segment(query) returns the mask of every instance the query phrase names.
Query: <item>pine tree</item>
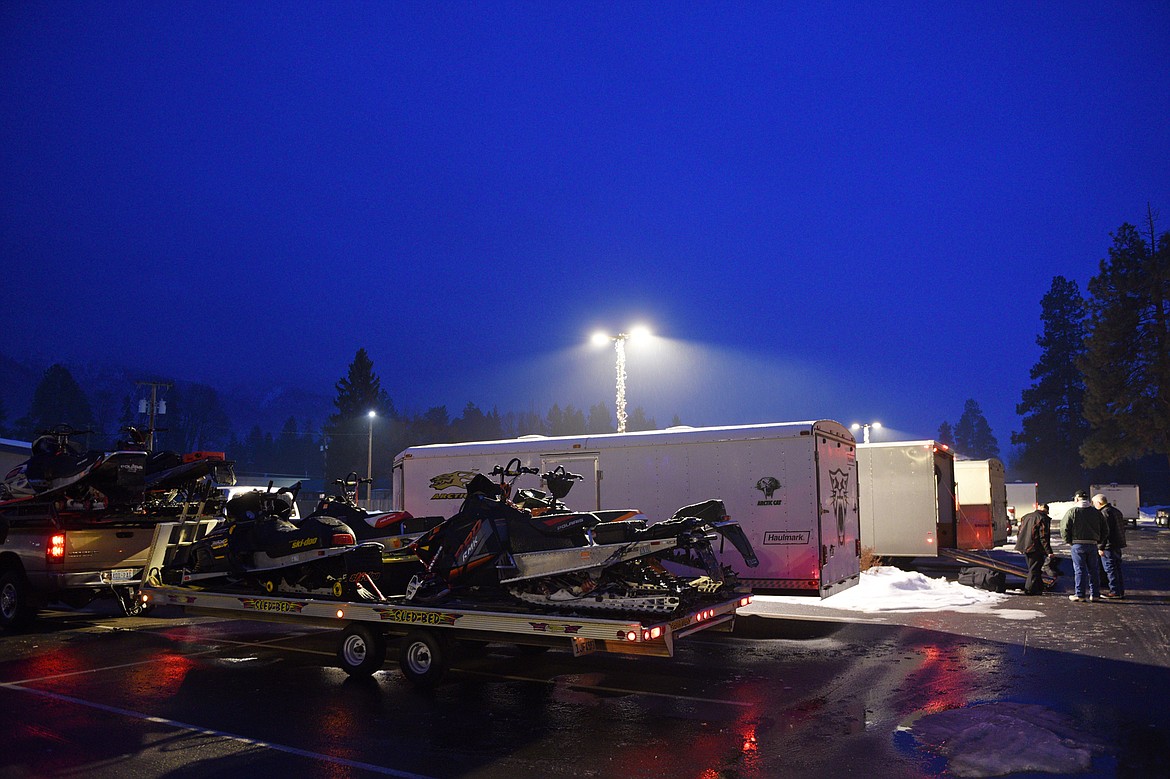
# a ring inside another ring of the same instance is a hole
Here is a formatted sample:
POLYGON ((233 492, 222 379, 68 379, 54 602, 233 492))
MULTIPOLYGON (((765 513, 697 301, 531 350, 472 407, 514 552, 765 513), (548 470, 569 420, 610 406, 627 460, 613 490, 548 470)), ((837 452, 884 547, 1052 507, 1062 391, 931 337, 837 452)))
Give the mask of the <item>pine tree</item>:
POLYGON ((326 477, 327 482, 343 478, 351 471, 365 477, 371 451, 374 459, 373 472, 376 487, 379 481, 388 483, 391 460, 395 453, 388 451, 386 434, 391 420, 397 415, 373 368, 373 364, 365 349, 361 348, 357 352, 345 378, 339 380, 335 386, 338 394, 334 401, 337 411, 329 417, 324 430, 328 440, 327 448, 326 477))
POLYGON ((977 402, 973 399, 967 399, 964 411, 954 429, 955 445, 959 453, 973 459, 984 459, 998 456, 999 452, 998 444, 977 402))
POLYGON ((943 444, 952 448, 955 446, 955 442, 953 429, 949 422, 944 420, 940 425, 938 431, 938 441, 943 444))
POLYGON ((1157 235, 1155 213, 1148 208, 1146 236, 1126 222, 1114 235, 1108 258, 1100 263, 1100 273, 1089 282, 1091 309, 1087 349, 1079 364, 1084 374, 1085 387, 1084 412, 1092 428, 1080 451, 1087 465, 1114 464, 1150 453, 1170 457, 1170 231, 1157 235))
POLYGON ((47 369, 35 390, 29 413, 17 422, 17 433, 27 440, 33 440, 38 433, 60 424, 67 424, 76 429, 88 429, 94 421, 90 405, 86 396, 67 368, 59 364, 54 364, 47 369))
POLYGON ((591 434, 608 433, 614 432, 615 426, 608 408, 604 402, 600 402, 590 407, 586 428, 586 432, 591 434))
POLYGON ((1086 305, 1075 282, 1058 275, 1040 302, 1043 328, 1035 342, 1043 349, 1039 360, 1031 369, 1030 376, 1034 383, 1023 391, 1016 410, 1022 419, 1022 432, 1012 434, 1012 443, 1021 447, 1015 466, 1023 475, 1038 483, 1045 496, 1057 497, 1071 495, 1075 489, 1089 484, 1089 477, 1082 468, 1080 450, 1090 428, 1084 417, 1084 381, 1076 362, 1083 355, 1087 323, 1086 305))

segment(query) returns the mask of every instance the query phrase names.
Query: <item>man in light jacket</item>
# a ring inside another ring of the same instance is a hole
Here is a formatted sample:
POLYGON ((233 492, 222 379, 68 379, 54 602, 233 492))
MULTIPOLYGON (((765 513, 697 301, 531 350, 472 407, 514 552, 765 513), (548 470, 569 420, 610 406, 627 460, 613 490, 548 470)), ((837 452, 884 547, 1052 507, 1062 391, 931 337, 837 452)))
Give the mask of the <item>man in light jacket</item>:
POLYGON ((1063 519, 1062 538, 1070 545, 1074 571, 1074 594, 1068 597, 1073 602, 1095 601, 1099 598, 1100 583, 1099 579, 1098 548, 1109 536, 1106 521, 1101 512, 1090 504, 1086 491, 1077 491, 1074 497, 1077 504, 1068 510, 1063 519))
POLYGON ((1108 588, 1102 595, 1108 599, 1123 599, 1125 594, 1124 579, 1122 573, 1122 550, 1126 545, 1126 522, 1120 510, 1111 504, 1103 494, 1093 495, 1092 502, 1106 520, 1107 532, 1106 538, 1099 546, 1099 553, 1106 575, 1108 588))

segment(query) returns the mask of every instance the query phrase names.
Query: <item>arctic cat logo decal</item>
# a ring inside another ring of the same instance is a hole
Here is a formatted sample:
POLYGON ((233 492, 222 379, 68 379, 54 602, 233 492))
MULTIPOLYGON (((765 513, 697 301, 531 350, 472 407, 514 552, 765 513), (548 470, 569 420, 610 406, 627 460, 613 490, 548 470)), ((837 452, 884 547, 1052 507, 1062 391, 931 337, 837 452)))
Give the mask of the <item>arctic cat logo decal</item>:
POLYGON ((406 624, 442 625, 448 626, 454 625, 460 616, 456 614, 437 612, 418 612, 399 609, 391 609, 387 610, 379 610, 380 620, 406 624))
POLYGON ((780 481, 773 477, 770 476, 759 479, 754 487, 764 493, 765 499, 772 499, 775 491, 781 487, 780 481))
POLYGON ((553 623, 547 623, 529 622, 530 626, 537 632, 563 633, 572 635, 578 633, 582 626, 578 625, 553 623))
POLYGON ((474 469, 470 471, 456 471, 438 475, 430 478, 430 487, 437 491, 441 491, 445 489, 453 489, 464 488, 474 476, 476 472, 474 469))
POLYGON ((247 609, 266 612, 300 613, 306 604, 305 602, 293 602, 252 598, 238 598, 242 605, 247 609))
POLYGON ((451 493, 437 493, 431 496, 430 500, 456 500, 463 499, 467 497, 465 492, 455 492, 451 493))
POLYGON ((763 543, 766 545, 803 545, 809 542, 811 531, 765 531, 763 543))

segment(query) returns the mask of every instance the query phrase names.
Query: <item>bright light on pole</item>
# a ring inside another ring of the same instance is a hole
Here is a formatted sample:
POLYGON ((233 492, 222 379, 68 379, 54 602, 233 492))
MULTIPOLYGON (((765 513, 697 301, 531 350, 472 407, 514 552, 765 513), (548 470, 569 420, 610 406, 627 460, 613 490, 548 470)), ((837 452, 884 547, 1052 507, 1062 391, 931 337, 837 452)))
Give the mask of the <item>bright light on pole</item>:
POLYGON ((624 433, 626 429, 627 416, 626 411, 626 359, 625 342, 631 340, 637 341, 645 339, 651 334, 647 327, 640 325, 631 328, 629 332, 618 333, 615 337, 603 332, 597 332, 592 336, 592 340, 595 345, 603 345, 610 341, 614 342, 616 357, 616 388, 615 411, 617 426, 617 432, 624 433))
POLYGON ((881 429, 882 426, 880 422, 862 423, 853 423, 850 428, 855 431, 862 430, 863 434, 863 439, 862 443, 866 444, 870 443, 870 434, 871 428, 875 430, 881 429))
POLYGON ((375 410, 368 411, 368 446, 367 469, 367 508, 371 507, 372 495, 372 436, 373 422, 377 415, 375 410))

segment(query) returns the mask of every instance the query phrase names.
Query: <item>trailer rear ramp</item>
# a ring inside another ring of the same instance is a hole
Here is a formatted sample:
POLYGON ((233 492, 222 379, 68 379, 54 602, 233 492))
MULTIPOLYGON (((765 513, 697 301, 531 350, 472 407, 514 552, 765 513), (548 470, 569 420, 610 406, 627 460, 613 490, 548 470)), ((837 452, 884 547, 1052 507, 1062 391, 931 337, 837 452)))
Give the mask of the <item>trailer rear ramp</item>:
MULTIPOLYGON (((999 560, 983 553, 966 550, 939 548, 938 554, 962 563, 983 567, 1020 577, 1026 579, 1029 571, 1024 567, 999 560)), ((1055 586, 1056 579, 1044 573, 1042 581, 1046 589, 1055 586)))

